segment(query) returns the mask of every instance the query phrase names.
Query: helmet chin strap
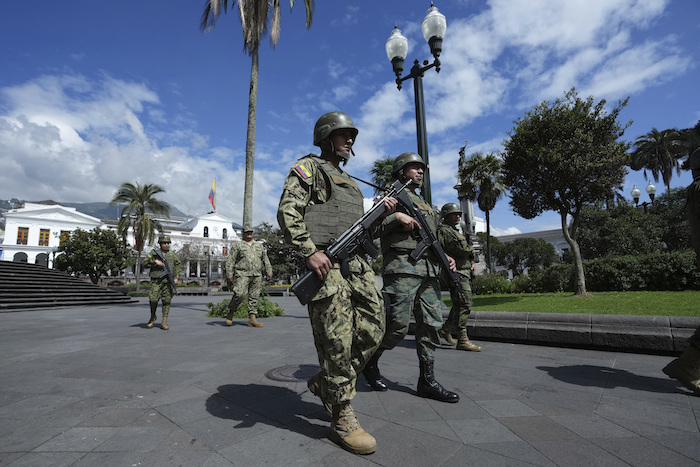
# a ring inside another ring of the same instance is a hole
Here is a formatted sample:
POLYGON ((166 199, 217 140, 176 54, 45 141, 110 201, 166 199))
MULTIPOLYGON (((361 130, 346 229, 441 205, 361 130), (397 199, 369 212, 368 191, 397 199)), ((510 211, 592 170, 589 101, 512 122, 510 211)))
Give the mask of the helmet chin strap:
MULTIPOLYGON (((343 166, 346 166, 349 158, 348 156, 340 151, 336 151, 334 147, 333 142, 329 139, 328 141, 330 145, 330 148, 331 152, 335 153, 343 162, 343 166)), ((350 151, 353 156, 355 156, 355 154, 351 147, 350 151)))

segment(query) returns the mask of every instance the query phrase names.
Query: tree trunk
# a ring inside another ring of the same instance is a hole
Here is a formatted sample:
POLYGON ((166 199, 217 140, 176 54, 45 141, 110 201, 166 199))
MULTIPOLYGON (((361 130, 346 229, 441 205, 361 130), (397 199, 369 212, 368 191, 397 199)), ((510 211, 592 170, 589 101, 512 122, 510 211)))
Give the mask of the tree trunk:
POLYGON ((486 254, 487 268, 488 272, 493 273, 491 258, 491 251, 490 228, 490 211, 485 211, 486 223, 487 230, 486 231, 486 238, 487 250, 486 254))
POLYGON ((250 81, 247 134, 246 147, 246 159, 245 182, 244 195, 243 218, 243 225, 252 227, 253 201, 253 189, 254 171, 255 149, 256 121, 257 93, 258 85, 258 49, 256 46, 251 55, 252 61, 250 81))
POLYGON ((560 213, 562 226, 563 235, 568 244, 570 245, 573 259, 574 273, 574 294, 578 296, 583 296, 588 295, 586 288, 584 270, 579 246, 573 235, 569 231, 566 220, 568 214, 564 213, 560 213))
POLYGON ((136 288, 136 292, 140 292, 140 283, 141 261, 141 252, 137 252, 137 259, 135 267, 136 288))

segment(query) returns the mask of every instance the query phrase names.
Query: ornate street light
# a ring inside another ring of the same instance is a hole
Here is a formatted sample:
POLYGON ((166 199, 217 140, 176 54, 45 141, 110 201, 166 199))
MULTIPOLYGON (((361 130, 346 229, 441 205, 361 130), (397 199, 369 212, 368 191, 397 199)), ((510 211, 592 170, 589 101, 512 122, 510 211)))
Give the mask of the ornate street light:
MULTIPOLYGON (((646 213, 648 205, 653 204, 655 198, 655 194, 657 190, 656 186, 650 181, 647 186, 645 190, 649 197, 651 202, 643 202, 642 205, 646 213)), ((639 205, 639 200, 641 195, 641 191, 634 185, 630 193, 635 203, 635 207, 639 205)))
POLYGON ((431 199, 427 137, 422 80, 425 71, 434 67, 439 74, 441 64, 439 58, 442 48, 442 42, 446 29, 446 19, 431 2, 431 6, 421 25, 423 35, 429 45, 434 61, 429 64, 428 60, 424 60, 422 68, 420 62, 416 59, 408 75, 402 78, 404 63, 408 50, 408 40, 396 26, 387 41, 385 46, 387 55, 391 62, 396 78, 397 89, 401 90, 403 81, 413 78, 414 82, 414 88, 416 119, 418 153, 423 159, 426 165, 422 188, 421 192, 427 203, 432 204, 431 199))

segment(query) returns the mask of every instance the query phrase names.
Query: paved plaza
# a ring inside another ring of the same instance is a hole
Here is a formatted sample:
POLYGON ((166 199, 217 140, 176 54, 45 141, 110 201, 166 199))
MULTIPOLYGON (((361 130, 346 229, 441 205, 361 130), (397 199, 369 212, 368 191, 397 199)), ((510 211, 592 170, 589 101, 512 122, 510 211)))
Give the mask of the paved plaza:
POLYGON ((349 454, 328 439, 329 420, 319 400, 308 391, 304 380, 319 369, 306 310, 294 297, 273 297, 285 310, 284 316, 262 320, 264 328, 248 328, 244 319, 227 328, 223 320, 206 317, 206 304, 226 297, 175 297, 166 331, 144 327, 149 315, 146 298, 134 304, 55 308, 0 314, 0 466, 228 466, 232 465, 531 466, 700 466, 700 397, 695 397, 660 371, 673 358, 668 356, 477 341, 484 349, 478 354, 443 348, 436 353, 436 377, 445 387, 460 394, 459 404, 445 404, 415 396, 418 368, 413 336, 408 336, 400 346, 384 354, 379 364, 390 390, 382 393, 370 392, 361 376, 353 405, 363 427, 377 439, 378 451, 365 457, 349 454))

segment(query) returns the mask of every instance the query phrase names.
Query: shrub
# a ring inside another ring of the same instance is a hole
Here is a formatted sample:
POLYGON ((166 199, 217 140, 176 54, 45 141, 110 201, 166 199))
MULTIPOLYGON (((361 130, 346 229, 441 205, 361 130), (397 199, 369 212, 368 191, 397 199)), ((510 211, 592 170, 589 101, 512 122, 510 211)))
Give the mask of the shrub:
POLYGON ((478 295, 512 293, 514 289, 513 284, 506 278, 499 274, 487 273, 488 274, 477 275, 472 282, 472 292, 478 295))
POLYGON ((536 269, 529 272, 530 276, 530 286, 531 292, 538 293, 573 291, 573 266, 570 264, 556 264, 544 269, 536 269))
MULTIPOLYGON (((276 303, 268 299, 266 295, 262 294, 261 295, 258 301, 258 307, 257 316, 260 318, 265 318, 275 316, 281 316, 284 314, 284 310, 276 303)), ((226 299, 216 304, 210 302, 207 305, 208 310, 207 317, 218 317, 222 318, 228 315, 230 299, 226 299)), ((247 302, 245 302, 240 304, 237 310, 234 314, 234 318, 248 318, 248 313, 247 302)))

